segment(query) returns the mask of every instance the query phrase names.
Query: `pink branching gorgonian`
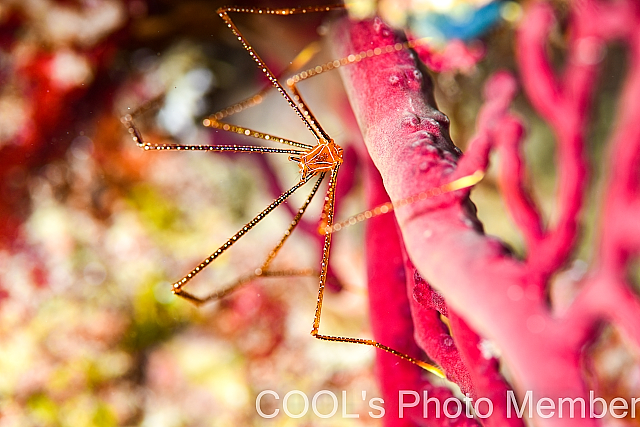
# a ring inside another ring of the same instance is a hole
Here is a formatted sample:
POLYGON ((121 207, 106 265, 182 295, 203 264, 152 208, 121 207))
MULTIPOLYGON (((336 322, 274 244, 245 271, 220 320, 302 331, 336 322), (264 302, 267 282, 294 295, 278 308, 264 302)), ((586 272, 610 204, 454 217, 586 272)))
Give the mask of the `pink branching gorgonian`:
MULTIPOLYGON (((526 9, 516 41, 520 80, 528 100, 554 133, 556 143, 557 191, 556 219, 551 224, 544 220, 529 191, 523 155, 524 123, 509 110, 519 86, 514 75, 499 71, 485 85, 485 103, 477 119, 477 132, 465 154, 461 156, 449 138, 448 119, 437 110, 432 100, 429 78, 418 71, 409 52, 401 51, 372 58, 340 70, 369 152, 390 200, 399 200, 486 168, 491 150, 499 152, 498 183, 510 215, 525 239, 526 255, 519 260, 502 242, 484 234, 466 190, 411 205, 396 211, 400 239, 390 218, 371 221, 367 243, 373 329, 376 339, 411 353, 420 347, 445 370, 447 377, 473 398, 488 397, 494 404, 493 416, 481 421, 485 425, 523 425, 523 420, 507 412, 507 390, 513 390, 520 403, 530 390, 533 406, 540 399, 583 398, 588 404, 589 392, 586 349, 604 323, 618 330, 636 350, 640 349, 640 301, 632 290, 629 275, 630 264, 640 252, 639 201, 640 113, 640 4, 634 0, 609 1, 583 0, 570 2, 566 61, 560 72, 554 71, 546 51, 555 17, 548 2, 535 2, 526 9), (560 310, 549 299, 551 280, 571 259, 575 252, 588 184, 587 140, 593 101, 606 42, 623 42, 628 50, 628 71, 621 92, 615 128, 610 138, 606 181, 596 242, 598 246, 591 268, 581 280, 579 292, 568 308, 560 310), (499 363, 486 348, 498 348, 509 383, 502 377, 499 363), (402 319, 411 311, 413 324, 402 319), (448 317, 449 327, 445 326, 440 315, 448 317), (402 290, 402 283, 408 287, 408 299, 402 290), (407 255, 402 262, 403 245, 407 255)), ((332 41, 338 56, 397 43, 394 33, 380 21, 352 22, 346 20, 336 25, 332 41)), ((383 392, 389 401, 398 401, 398 390, 428 390, 433 397, 433 386, 425 384, 415 368, 380 355, 378 364, 383 392)), ((568 417, 568 404, 561 419, 558 406, 550 418, 540 417, 534 408, 534 425, 598 425, 600 420, 587 416, 568 417)), ((387 426, 422 425, 421 404, 413 416, 390 413, 385 419, 387 426)), ((375 173, 368 173, 368 191, 371 204, 386 201, 375 173)), ((433 425, 447 425, 451 420, 429 418, 433 425)), ((455 420, 473 424, 478 420, 455 420)))

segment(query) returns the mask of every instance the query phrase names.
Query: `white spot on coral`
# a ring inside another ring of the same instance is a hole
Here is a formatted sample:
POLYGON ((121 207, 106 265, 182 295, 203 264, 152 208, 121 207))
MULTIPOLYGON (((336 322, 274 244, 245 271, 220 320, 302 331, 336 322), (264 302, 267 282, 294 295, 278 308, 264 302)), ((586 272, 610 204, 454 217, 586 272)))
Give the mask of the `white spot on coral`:
POLYGON ((395 74, 392 74, 389 78, 389 83, 394 86, 399 84, 400 80, 400 77, 395 74))
POLYGON ((501 354, 500 350, 496 346, 492 341, 486 339, 482 339, 478 344, 478 348, 484 358, 488 360, 494 358, 499 358, 501 354))

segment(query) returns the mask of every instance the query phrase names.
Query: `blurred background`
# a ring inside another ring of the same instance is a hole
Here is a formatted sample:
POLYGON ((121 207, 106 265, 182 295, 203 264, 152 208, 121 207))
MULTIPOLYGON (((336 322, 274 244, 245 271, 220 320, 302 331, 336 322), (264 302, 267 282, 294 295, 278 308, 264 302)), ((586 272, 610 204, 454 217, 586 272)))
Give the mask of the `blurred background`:
MULTIPOLYGON (((216 14, 219 1, 173 0, 0 0, 0 426, 228 426, 379 425, 360 396, 379 396, 372 367, 375 353, 371 348, 321 342, 310 337, 317 289, 317 278, 255 281, 222 301, 198 308, 173 296, 169 286, 205 258, 275 198, 277 185, 287 188, 298 182, 298 168, 284 157, 203 153, 147 153, 135 146, 119 118, 162 94, 165 98, 139 119, 146 140, 153 143, 236 144, 254 143, 200 127, 202 117, 241 100, 264 87, 265 78, 216 14), (296 388, 310 397, 320 390, 347 391, 349 413, 361 414, 359 419, 305 417, 262 419, 255 410, 255 395, 269 388, 281 396, 296 388)), ((382 1, 378 5, 389 21, 422 37, 433 37, 436 96, 442 110, 451 118, 453 139, 462 149, 472 135, 484 79, 498 68, 514 69, 513 34, 523 8, 516 2, 433 0, 416 12, 400 2, 382 1)), ((328 294, 323 313, 323 329, 340 336, 369 337, 361 226, 336 234, 331 267, 343 290, 328 294)), ((326 21, 337 14, 285 17, 233 16, 251 44, 277 74, 299 53, 316 40, 320 49, 310 66, 336 58, 321 43, 326 21)), ((282 234, 291 218, 288 208, 278 209, 237 244, 189 288, 203 295, 258 267, 282 234)), ((301 88, 314 113, 337 142, 355 153, 363 153, 338 75, 324 75, 304 82, 301 88)), ((537 199, 549 216, 553 216, 553 142, 550 132, 521 98, 516 107, 528 124, 528 156, 537 199)), ((313 139, 281 98, 272 93, 261 105, 231 118, 234 124, 313 144, 313 139)), ((613 112, 622 55, 614 46, 607 54, 592 147, 593 159, 598 160, 613 112)), ((473 193, 486 228, 522 251, 522 241, 506 216, 491 176, 473 193)), ((275 262, 283 268, 318 268, 320 250, 312 234, 297 230, 275 262)), ((340 201, 338 219, 364 209, 356 154, 341 178, 350 183, 340 201)), ((588 231, 578 259, 568 272, 581 273, 592 254, 588 231)), ((614 338, 602 346, 604 357, 627 355, 614 338)), ((559 26, 551 46, 561 53, 565 37, 559 26)), ((376 7, 364 2, 354 5, 354 13, 365 16, 376 7)), ((307 228, 313 227, 320 211, 317 204, 309 208, 307 228)), ((290 201, 294 209, 303 202, 307 188, 290 201)), ((619 366, 613 377, 632 365, 631 358, 619 366)), ((566 8, 564 1, 556 1, 561 21, 566 8)), ((302 4, 274 3, 250 4, 277 7, 302 4)))

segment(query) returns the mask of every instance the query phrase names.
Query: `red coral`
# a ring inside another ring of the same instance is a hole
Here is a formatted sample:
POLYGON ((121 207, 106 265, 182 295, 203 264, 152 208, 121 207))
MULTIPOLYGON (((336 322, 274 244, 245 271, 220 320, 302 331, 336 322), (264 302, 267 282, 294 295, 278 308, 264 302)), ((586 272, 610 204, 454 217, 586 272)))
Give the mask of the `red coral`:
MULTIPOLYGON (((407 287, 407 272, 411 273, 413 269, 405 265, 402 245, 397 229, 397 224, 393 216, 387 215, 371 219, 367 224, 366 253, 368 260, 380 260, 368 264, 369 299, 371 315, 371 324, 376 340, 411 355, 417 356, 419 351, 418 344, 435 360, 449 372, 456 369, 455 365, 460 363, 460 359, 444 324, 440 321, 436 310, 420 306, 412 296, 405 293, 411 287, 407 287), (414 328, 412 317, 422 319, 422 322, 416 322, 415 341, 412 335, 414 328), (442 350, 438 352, 430 351, 435 349, 442 350), (450 341, 447 346, 443 341, 450 341)), ((422 399, 425 391, 429 397, 435 397, 441 402, 453 397, 452 393, 445 388, 432 386, 425 377, 421 369, 388 353, 380 352, 377 359, 377 371, 385 403, 385 425, 395 427, 420 425, 424 415, 422 404, 404 409, 402 419, 399 415, 399 391, 417 391, 422 399)), ((389 200, 383 186, 378 171, 370 163, 366 169, 367 181, 367 202, 371 205, 379 205, 389 200)), ((455 420, 441 419, 444 425, 450 421, 470 426, 477 425, 473 419, 467 419, 462 415, 455 420)), ((462 377, 467 373, 464 367, 460 367, 462 377)), ((469 392, 469 383, 463 392, 469 392)), ((405 402, 412 402, 409 396, 405 402)))
MULTIPOLYGON (((445 340, 433 345, 434 308, 441 304, 425 284, 409 282, 413 304, 420 307, 414 315, 417 343, 444 368, 447 376, 466 390, 474 390, 475 397, 491 397, 495 414, 486 424, 522 423, 517 417, 506 418, 506 391, 510 388, 499 373, 496 360, 480 352, 481 342, 488 339, 499 350, 517 396, 521 399, 530 390, 535 398, 589 398, 581 361, 599 323, 606 320, 622 331, 630 341, 640 348, 640 300, 633 294, 626 275, 630 260, 638 256, 640 239, 635 220, 638 210, 638 135, 640 79, 640 34, 635 29, 640 23, 640 5, 630 0, 609 3, 587 0, 573 3, 569 20, 568 61, 559 78, 552 69, 545 48, 553 18, 551 7, 542 1, 531 6, 521 26, 517 45, 524 89, 534 107, 553 129, 557 143, 558 191, 557 221, 547 226, 528 191, 522 151, 523 124, 509 109, 518 87, 510 73, 499 73, 488 81, 485 91, 486 102, 478 118, 478 130, 467 153, 460 158, 448 135, 448 121, 422 93, 423 78, 406 52, 394 52, 340 70, 371 157, 379 171, 391 200, 400 200, 487 167, 489 152, 494 148, 500 152, 499 185, 510 213, 524 236, 528 251, 524 260, 516 259, 503 243, 483 234, 466 189, 395 211, 409 257, 419 272, 445 298, 450 326, 459 355, 449 361, 437 356, 447 345, 445 340), (554 312, 547 299, 551 277, 567 263, 575 249, 587 183, 586 138, 601 56, 606 41, 623 40, 630 50, 629 74, 624 85, 617 127, 611 141, 610 171, 603 208, 597 262, 582 284, 583 289, 565 314, 554 312)), ((390 31, 381 32, 379 22, 342 22, 332 41, 340 55, 397 43, 390 31)), ((595 418, 557 418, 546 419, 534 415, 536 424, 595 424, 595 418)), ((372 312, 379 313, 391 296, 377 286, 375 292, 385 292, 372 312)), ((372 254, 368 262, 375 265, 389 260, 372 254)))

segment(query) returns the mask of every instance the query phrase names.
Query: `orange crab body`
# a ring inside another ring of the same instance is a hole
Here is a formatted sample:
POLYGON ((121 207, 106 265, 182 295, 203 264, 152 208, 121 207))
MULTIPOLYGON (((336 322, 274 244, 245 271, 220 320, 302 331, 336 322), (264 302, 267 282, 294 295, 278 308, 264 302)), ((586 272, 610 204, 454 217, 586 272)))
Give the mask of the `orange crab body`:
POLYGON ((318 173, 331 171, 337 164, 341 164, 343 160, 343 149, 331 139, 327 140, 323 139, 310 150, 299 158, 299 165, 301 176, 301 180, 304 180, 312 175, 318 173))

